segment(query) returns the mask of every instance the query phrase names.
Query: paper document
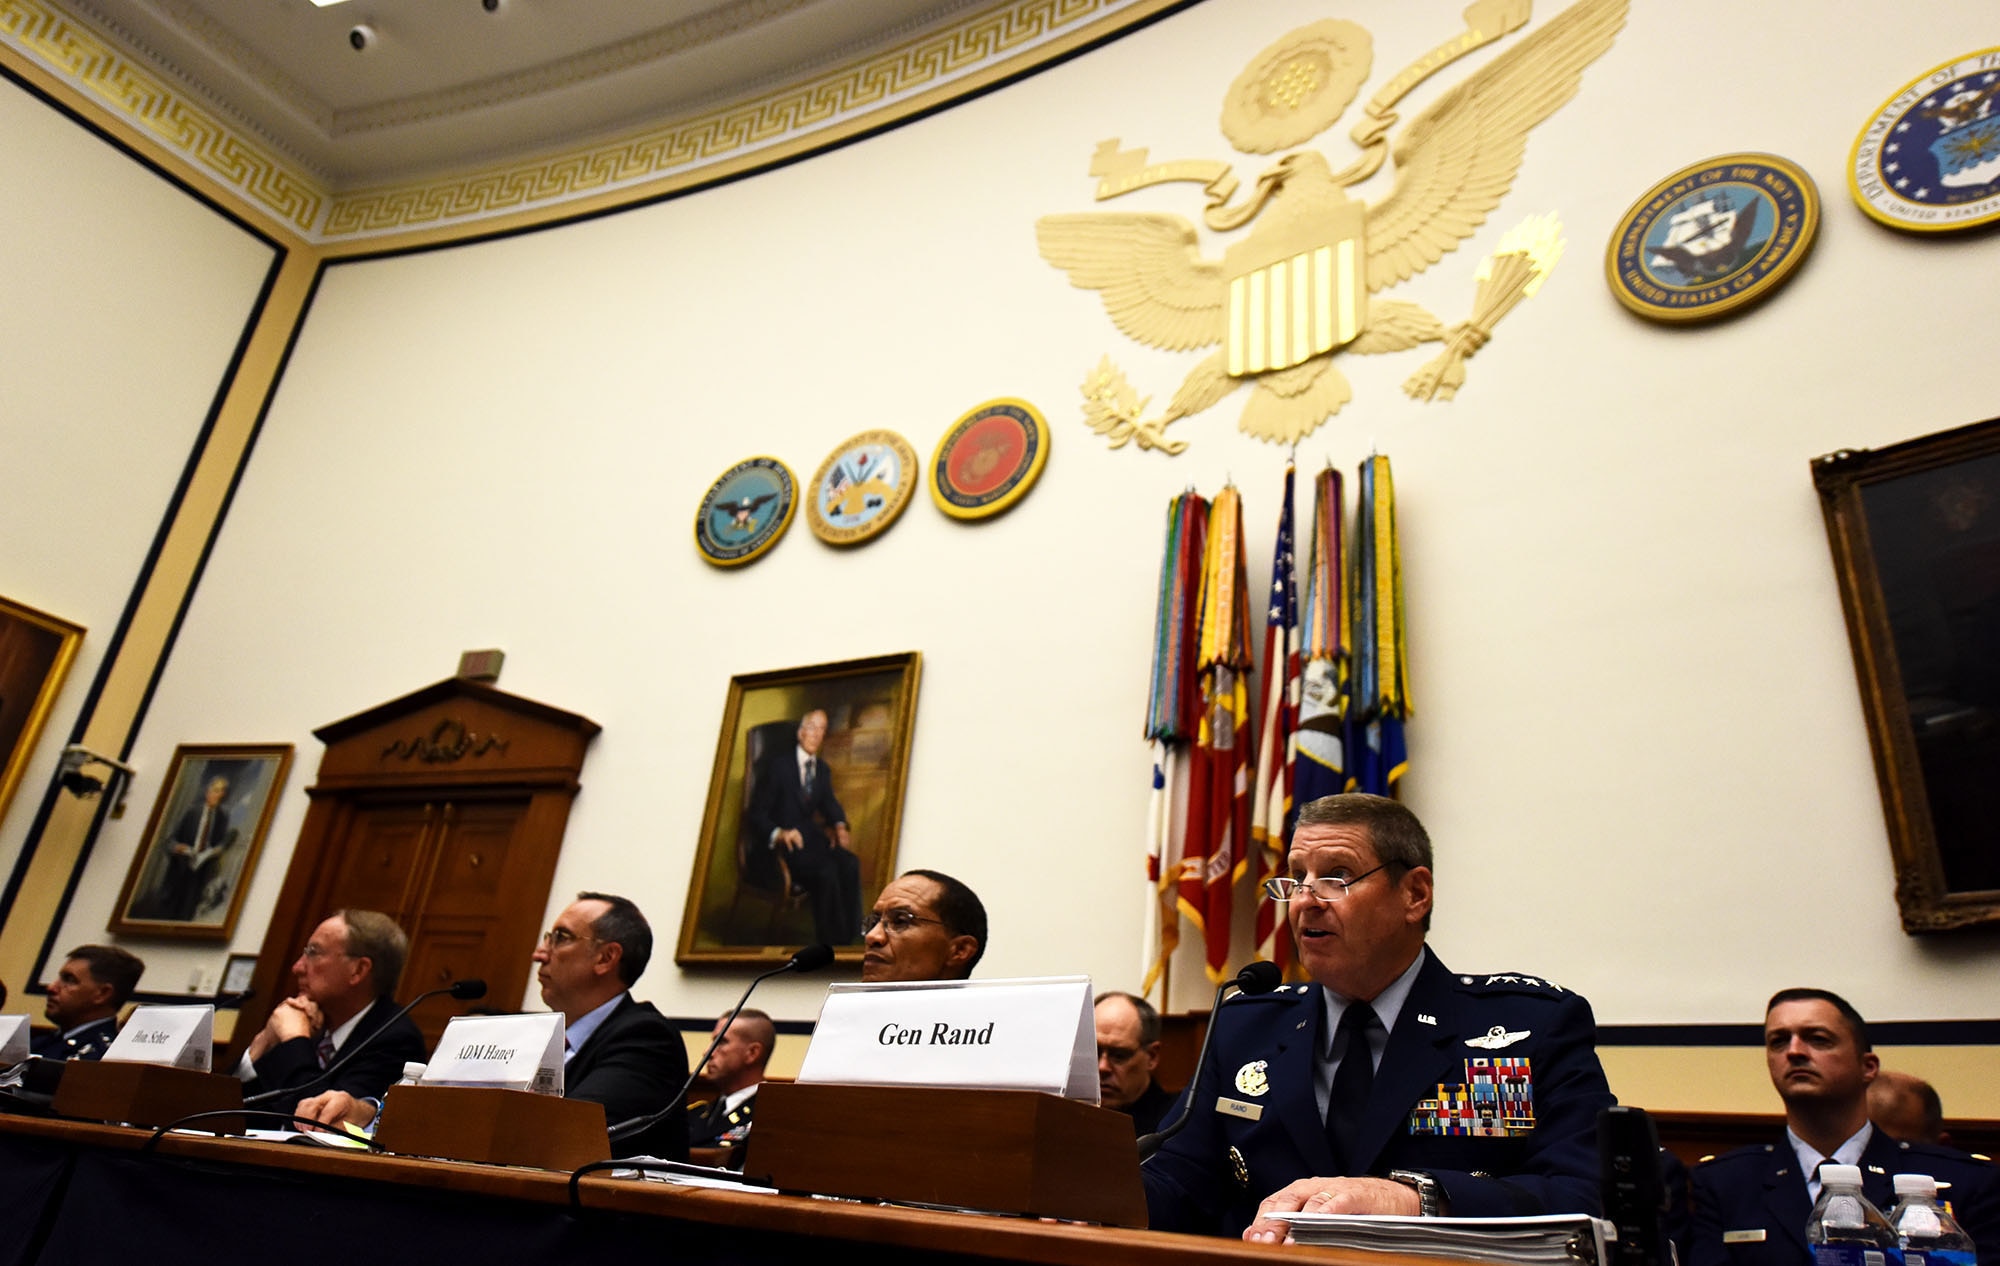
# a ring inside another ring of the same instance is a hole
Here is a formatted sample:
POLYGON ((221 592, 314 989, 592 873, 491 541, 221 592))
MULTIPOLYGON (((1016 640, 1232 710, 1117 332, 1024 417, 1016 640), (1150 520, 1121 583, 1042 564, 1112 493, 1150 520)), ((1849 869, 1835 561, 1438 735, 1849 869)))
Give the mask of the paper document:
POLYGON ((1510 1218, 1433 1218, 1386 1215, 1333 1215, 1302 1212, 1269 1216, 1289 1223, 1292 1237, 1299 1243, 1511 1263, 1607 1263, 1606 1244, 1617 1240, 1615 1224, 1584 1215, 1556 1215, 1510 1218))

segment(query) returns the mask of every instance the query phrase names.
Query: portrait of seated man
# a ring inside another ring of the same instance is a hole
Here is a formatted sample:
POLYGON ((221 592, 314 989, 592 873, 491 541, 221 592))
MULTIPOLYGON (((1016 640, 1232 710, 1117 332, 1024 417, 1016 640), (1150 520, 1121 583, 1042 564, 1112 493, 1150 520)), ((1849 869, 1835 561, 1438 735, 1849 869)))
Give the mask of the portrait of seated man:
POLYGON ((826 711, 814 709, 800 717, 793 743, 771 743, 759 761, 743 827, 750 837, 745 879, 769 889, 780 884, 778 860, 782 858, 793 888, 803 893, 812 915, 814 940, 832 946, 851 945, 860 938, 860 861, 855 853, 847 815, 835 793, 835 775, 821 755, 828 724, 826 711))

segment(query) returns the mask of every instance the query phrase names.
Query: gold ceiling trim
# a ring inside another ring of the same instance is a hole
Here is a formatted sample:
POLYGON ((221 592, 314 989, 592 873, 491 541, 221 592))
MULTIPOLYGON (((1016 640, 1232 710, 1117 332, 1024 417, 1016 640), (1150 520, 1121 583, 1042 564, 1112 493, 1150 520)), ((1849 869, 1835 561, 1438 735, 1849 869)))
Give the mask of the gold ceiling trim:
POLYGON ((0 0, 0 38, 78 97, 164 150, 169 168, 193 171, 221 193, 337 255, 443 242, 607 210, 809 153, 967 95, 1157 14, 1183 0, 1008 0, 811 78, 774 88, 761 97, 534 157, 447 176, 340 191, 309 174, 233 123, 52 0, 0 0))
POLYGON ((176 155, 188 161, 222 189, 294 229, 310 235, 320 218, 328 194, 316 181, 185 94, 70 15, 43 0, 0 0, 0 37, 59 76, 91 100, 133 124, 176 155))
POLYGON ((1115 13, 1132 20, 1161 8, 1157 0, 1014 0, 969 16, 958 23, 760 98, 531 160, 494 166, 461 176, 355 190, 335 197, 320 240, 333 243, 455 223, 484 225, 486 219, 620 191, 631 201, 691 184, 738 160, 780 156, 830 143, 860 130, 935 104, 932 91, 948 86, 953 96, 978 90, 1001 72, 992 63, 1007 58, 1006 74, 1024 68, 1018 58, 1037 52, 1052 58, 1074 45, 1069 37, 1115 13))

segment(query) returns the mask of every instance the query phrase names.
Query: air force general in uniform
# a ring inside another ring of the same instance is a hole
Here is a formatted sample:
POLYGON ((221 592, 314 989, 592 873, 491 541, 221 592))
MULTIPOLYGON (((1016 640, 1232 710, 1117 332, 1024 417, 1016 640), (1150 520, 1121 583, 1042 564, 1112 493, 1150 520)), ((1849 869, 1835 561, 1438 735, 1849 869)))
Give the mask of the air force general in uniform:
POLYGON ((1599 1211, 1595 1116, 1615 1102, 1594 1051, 1594 1017, 1583 998, 1532 975, 1454 973, 1423 945, 1432 901, 1431 844, 1414 815, 1392 799, 1350 794, 1318 800, 1303 809, 1289 855, 1289 879, 1279 879, 1301 963, 1314 982, 1230 1000, 1220 1010, 1209 1062, 1193 1089, 1190 1121, 1143 1168, 1152 1227, 1279 1240, 1287 1229, 1262 1215, 1287 1211, 1485 1216, 1599 1211))

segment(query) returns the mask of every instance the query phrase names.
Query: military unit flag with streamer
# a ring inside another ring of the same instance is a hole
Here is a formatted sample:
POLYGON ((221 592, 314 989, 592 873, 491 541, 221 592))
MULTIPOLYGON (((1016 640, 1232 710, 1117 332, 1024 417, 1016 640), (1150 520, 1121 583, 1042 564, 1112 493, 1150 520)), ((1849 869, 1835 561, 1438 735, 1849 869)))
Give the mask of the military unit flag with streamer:
POLYGON ((1202 584, 1199 666, 1203 712, 1191 759, 1190 786, 1180 869, 1178 908, 1204 934, 1206 972, 1215 984, 1227 979, 1235 884, 1246 870, 1254 766, 1248 684, 1253 648, 1240 496, 1234 487, 1225 487, 1211 503, 1202 584))
MULTIPOLYGON (((1290 750, 1300 697, 1299 610, 1295 571, 1294 508, 1295 468, 1287 464, 1268 595, 1264 663, 1263 723, 1256 766, 1256 788, 1250 828, 1256 862, 1254 880, 1260 888, 1264 880, 1285 872, 1289 821, 1292 803, 1292 759, 1290 750)), ((1277 902, 1258 900, 1255 924, 1257 955, 1285 970, 1293 960, 1289 927, 1277 902)))
POLYGON ((1348 789, 1348 769, 1345 751, 1347 717, 1349 612, 1342 555, 1344 512, 1342 475, 1330 466, 1314 479, 1315 496, 1308 561, 1302 582, 1301 688, 1293 747, 1292 812, 1286 823, 1287 834, 1295 823, 1297 809, 1308 802, 1348 789))
POLYGON ((1376 455, 1361 466, 1357 503, 1352 594, 1353 685, 1349 735, 1350 789, 1389 796, 1408 767, 1403 725, 1411 713, 1407 677, 1407 643, 1392 481, 1388 457, 1376 455))
POLYGON ((1148 907, 1143 993, 1149 993, 1163 974, 1179 940, 1177 908, 1179 861, 1172 839, 1173 800, 1181 754, 1198 731, 1200 716, 1197 682, 1201 570, 1205 555, 1208 503, 1190 490, 1170 502, 1157 601, 1153 664, 1145 736, 1152 744, 1152 792, 1149 804, 1147 842, 1147 877, 1151 896, 1148 907))

